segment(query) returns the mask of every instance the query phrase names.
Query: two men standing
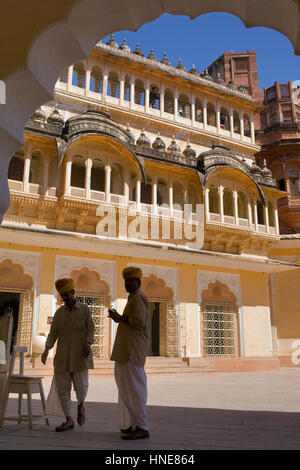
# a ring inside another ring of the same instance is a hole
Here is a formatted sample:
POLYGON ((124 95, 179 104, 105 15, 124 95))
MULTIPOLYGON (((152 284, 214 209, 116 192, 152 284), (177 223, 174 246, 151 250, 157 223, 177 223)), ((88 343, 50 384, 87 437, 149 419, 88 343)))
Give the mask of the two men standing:
MULTIPOLYGON (((125 283, 125 288, 129 295, 127 303, 122 316, 115 310, 109 310, 109 317, 118 324, 118 328, 111 358, 115 363, 115 378, 119 393, 119 400, 122 412, 127 421, 127 426, 121 430, 123 439, 132 440, 150 437, 146 411, 147 397, 147 378, 144 368, 147 355, 150 328, 147 297, 140 290, 142 275, 142 271, 135 267, 128 267, 123 272, 125 283)), ((66 422, 56 428, 57 433, 74 429, 74 422, 71 411, 71 387, 73 383, 78 402, 78 413, 77 420, 80 425, 84 425, 85 419, 84 403, 88 390, 88 370, 94 368, 91 347, 94 340, 94 324, 89 307, 79 302, 75 297, 74 282, 70 279, 61 279, 56 282, 56 287, 65 305, 58 309, 55 315, 42 357, 42 362, 46 364, 49 350, 53 348, 58 339, 57 349, 54 361, 54 375, 56 391, 66 418, 66 422)))

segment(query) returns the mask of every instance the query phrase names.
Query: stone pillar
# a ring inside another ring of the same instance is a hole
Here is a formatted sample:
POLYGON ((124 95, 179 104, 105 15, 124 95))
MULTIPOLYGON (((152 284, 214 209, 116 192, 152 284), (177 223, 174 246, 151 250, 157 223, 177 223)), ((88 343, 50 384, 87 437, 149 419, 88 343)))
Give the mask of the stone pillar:
POLYGON ((23 184, 23 191, 26 193, 30 192, 29 191, 29 183, 30 171, 31 161, 31 157, 29 153, 27 153, 27 154, 25 157, 24 169, 23 184))
POLYGON ((91 176, 93 163, 92 159, 88 158, 85 163, 85 196, 87 199, 91 199, 91 176))
POLYGON ((252 225, 253 224, 252 213, 251 200, 248 200, 248 222, 250 229, 252 225))
POLYGON ((130 91, 130 109, 133 109, 135 101, 135 80, 134 75, 131 80, 130 91))
POLYGON ((70 92, 72 89, 73 77, 73 65, 68 68, 68 79, 67 90, 70 92))
POLYGON ((173 218, 174 213, 173 212, 173 206, 174 204, 173 199, 174 201, 173 194, 173 182, 174 181, 170 180, 169 187, 169 213, 171 218, 173 218))
POLYGON ((194 94, 192 94, 191 105, 191 124, 194 128, 195 124, 196 116, 195 101, 195 97, 194 94))
POLYGON ((244 140, 244 126, 243 113, 240 113, 240 128, 241 136, 241 140, 244 140))
POLYGON ((152 211, 155 215, 157 212, 157 180, 156 176, 153 177, 152 192, 152 211))
POLYGON ((106 165, 105 168, 105 202, 109 203, 110 201, 111 183, 111 175, 112 169, 110 165, 106 165))
POLYGON ((124 204, 127 205, 129 201, 130 192, 129 185, 129 173, 128 169, 125 169, 124 172, 124 204))
POLYGON ((209 190, 210 192, 209 188, 205 188, 205 204, 206 220, 209 221, 210 221, 210 215, 209 198, 209 190))
POLYGON ((231 137, 233 137, 234 131, 234 122, 233 109, 231 105, 230 110, 230 133, 231 137))
POLYGON ((233 192, 234 206, 234 211, 235 225, 239 226, 239 222, 238 205, 238 193, 235 189, 233 192))
POLYGON ((175 90, 174 99, 174 120, 177 121, 178 115, 178 92, 179 91, 175 90))
POLYGON ((251 138, 251 143, 254 144, 255 144, 255 129, 254 118, 253 114, 251 114, 250 121, 251 138))
POLYGON ((141 210, 141 180, 138 179, 136 183, 136 207, 138 212, 142 211, 141 210))
POLYGON ((146 80, 145 97, 145 113, 149 113, 150 91, 150 84, 149 80, 146 80))
POLYGON ((72 165, 72 160, 68 160, 66 164, 65 182, 65 195, 71 195, 71 183, 72 165))
POLYGON ((203 126, 204 130, 207 129, 207 99, 204 99, 203 102, 203 126))
POLYGON ((48 191, 48 187, 49 171, 50 161, 49 157, 44 157, 43 162, 43 185, 42 192, 45 196, 47 192, 48 191))
POLYGON ((216 108, 216 112, 217 128, 217 132, 220 133, 221 126, 220 117, 220 106, 217 102, 216 108))
POLYGON ((164 97, 165 89, 162 85, 160 92, 160 117, 163 117, 164 111, 164 97))
POLYGON ((267 233, 270 233, 269 216, 268 211, 268 206, 264 206, 265 216, 265 221, 267 233))
POLYGON ((279 220, 278 213, 277 203, 275 201, 276 206, 274 210, 275 226, 277 236, 278 235, 280 234, 279 220))
POLYGON ((254 205, 254 215, 255 231, 259 232, 258 231, 258 220, 257 207, 257 203, 255 200, 254 205))
POLYGON ((108 76, 106 68, 105 68, 103 76, 103 84, 102 99, 105 103, 107 99, 108 83, 108 76))
POLYGON ((220 214, 221 222, 224 222, 224 204, 223 199, 224 187, 222 186, 220 186, 218 190, 219 194, 219 202, 220 214))
POLYGON ((91 75, 91 71, 90 66, 88 66, 86 71, 85 84, 85 95, 89 95, 88 94, 90 90, 91 75))
POLYGON ((125 82, 124 73, 122 73, 120 77, 120 104, 122 107, 124 103, 125 91, 125 82))

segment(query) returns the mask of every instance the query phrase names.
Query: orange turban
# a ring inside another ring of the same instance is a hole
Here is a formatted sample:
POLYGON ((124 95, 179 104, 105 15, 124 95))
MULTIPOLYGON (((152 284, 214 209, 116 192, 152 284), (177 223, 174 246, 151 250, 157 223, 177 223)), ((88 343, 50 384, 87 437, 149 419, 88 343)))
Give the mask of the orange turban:
POLYGON ((60 279, 56 281, 55 285, 57 290, 60 294, 65 293, 71 291, 75 289, 74 281, 72 279, 64 278, 65 279, 60 279))
POLYGON ((123 277, 125 280, 128 279, 135 278, 142 279, 143 275, 142 271, 140 268, 136 267, 128 267, 123 270, 123 277))

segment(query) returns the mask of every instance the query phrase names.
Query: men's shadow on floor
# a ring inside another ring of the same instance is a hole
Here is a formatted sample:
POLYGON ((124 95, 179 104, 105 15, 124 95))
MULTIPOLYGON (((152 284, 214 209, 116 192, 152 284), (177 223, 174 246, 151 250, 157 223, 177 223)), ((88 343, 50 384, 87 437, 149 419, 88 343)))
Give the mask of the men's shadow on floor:
MULTIPOLYGON (((300 449, 300 413, 292 412, 255 411, 179 407, 148 406, 148 414, 151 435, 150 439, 131 443, 120 439, 119 424, 119 409, 117 403, 87 402, 85 406, 86 412, 86 424, 82 427, 78 426, 76 422, 75 430, 67 433, 55 433, 55 426, 60 425, 64 418, 50 417, 50 427, 46 426, 42 418, 34 423, 34 430, 30 431, 25 423, 20 424, 5 422, 0 432, 1 440, 6 435, 13 439, 14 435, 23 436, 24 440, 33 438, 37 445, 44 440, 43 448, 53 448, 104 449, 179 449, 184 450, 197 449, 300 449)), ((16 416, 18 399, 10 398, 6 416, 16 416)), ((41 403, 37 400, 33 400, 33 414, 41 414, 41 403)), ((73 414, 76 420, 77 405, 73 402, 73 414)), ((24 396, 24 404, 23 413, 27 414, 26 400, 24 396)))

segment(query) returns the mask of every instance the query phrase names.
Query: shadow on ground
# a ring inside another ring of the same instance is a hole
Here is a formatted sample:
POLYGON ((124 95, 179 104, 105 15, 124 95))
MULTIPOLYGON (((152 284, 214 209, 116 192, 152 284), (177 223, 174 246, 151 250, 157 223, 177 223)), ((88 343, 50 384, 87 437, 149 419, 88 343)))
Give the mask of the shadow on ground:
MULTIPOLYGON (((147 407, 151 431, 151 439, 131 442, 121 441, 118 429, 118 405, 113 403, 105 403, 87 402, 86 407, 87 421, 84 427, 75 426, 75 430, 59 434, 54 431, 55 426, 62 422, 61 418, 50 418, 51 427, 47 427, 42 418, 35 422, 33 430, 29 430, 25 422, 20 425, 6 421, 0 431, 0 449, 14 450, 37 449, 53 449, 86 450, 91 449, 118 450, 149 449, 168 450, 175 449, 179 450, 204 449, 300 449, 300 413, 286 412, 250 411, 152 406, 147 407)), ((17 399, 11 397, 6 416, 15 416, 17 408, 17 399)), ((39 400, 33 400, 33 409, 35 414, 40 414, 40 405, 39 400)), ((26 415, 26 405, 24 411, 26 415)), ((74 404, 74 413, 76 408, 74 404)))

